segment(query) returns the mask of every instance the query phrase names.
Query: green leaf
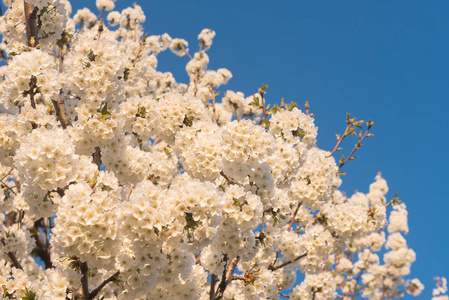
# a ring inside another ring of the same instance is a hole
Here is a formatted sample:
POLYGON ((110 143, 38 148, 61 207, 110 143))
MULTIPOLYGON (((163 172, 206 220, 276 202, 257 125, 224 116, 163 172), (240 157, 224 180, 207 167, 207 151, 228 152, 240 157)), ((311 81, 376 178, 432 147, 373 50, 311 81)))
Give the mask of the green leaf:
POLYGON ((297 103, 292 101, 290 104, 286 105, 287 110, 291 111, 296 107, 298 107, 297 103))
POLYGON ((259 98, 255 96, 253 96, 253 101, 250 103, 248 104, 251 106, 260 107, 259 98))
POLYGON ((26 289, 26 293, 24 297, 21 297, 22 300, 36 300, 36 298, 37 300, 36 293, 30 290, 29 291, 27 287, 26 289))
POLYGON ((91 62, 95 61, 96 57, 97 57, 91 49, 87 56, 90 62, 91 60, 91 62))
MULTIPOLYGON (((278 112, 279 110, 279 106, 275 105, 267 112, 270 116, 270 114, 274 114, 278 112)), ((267 108, 268 110, 268 107, 267 108)))
POLYGON ((102 120, 106 120, 106 119, 110 118, 110 113, 107 108, 107 103, 105 103, 105 104, 102 108, 97 110, 97 112, 101 113, 102 117, 102 120))
POLYGON ((130 68, 126 68, 128 67, 124 68, 124 74, 123 78, 125 82, 126 81, 130 78, 129 77, 130 68))

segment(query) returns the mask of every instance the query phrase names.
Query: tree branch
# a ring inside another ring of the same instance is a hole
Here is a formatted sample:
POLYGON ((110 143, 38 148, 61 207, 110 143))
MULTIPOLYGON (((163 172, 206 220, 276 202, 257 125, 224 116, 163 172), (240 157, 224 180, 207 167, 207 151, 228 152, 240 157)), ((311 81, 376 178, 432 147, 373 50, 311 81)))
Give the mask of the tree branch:
POLYGON ((83 294, 83 298, 84 300, 88 300, 89 298, 88 278, 88 267, 86 262, 80 264, 80 269, 83 276, 82 275, 81 281, 83 294))
MULTIPOLYGON (((120 271, 117 271, 107 279, 104 281, 96 288, 90 293, 87 299, 90 300, 94 299, 96 297, 103 287, 105 287, 108 283, 113 281, 116 280, 120 273, 120 271)), ((84 289, 83 290, 84 292, 84 289)))
MULTIPOLYGON (((55 111, 57 117, 60 122, 64 130, 67 126, 70 125, 70 120, 67 113, 65 106, 64 101, 61 96, 62 90, 61 90, 57 101, 52 99, 52 101, 55 111)), ((59 60, 59 73, 62 73, 62 59, 63 61, 62 54, 62 47, 63 46, 59 45, 59 52, 58 56, 59 60)))
POLYGON ((268 268, 268 270, 273 271, 280 269, 292 263, 297 261, 302 258, 307 256, 307 253, 304 253, 296 258, 292 261, 290 261, 290 260, 281 264, 277 266, 271 265, 268 268))
POLYGON ((211 281, 209 295, 209 299, 212 300, 214 298, 215 290, 215 285, 218 281, 217 275, 213 274, 211 274, 211 281))
POLYGON ((93 154, 93 160, 94 162, 98 167, 99 170, 101 165, 102 164, 101 155, 101 149, 99 147, 95 147, 95 152, 93 154))
POLYGON ((13 252, 12 253, 11 251, 7 253, 8 256, 11 260, 15 268, 19 269, 23 270, 23 268, 13 252))
POLYGON ((53 267, 50 255, 49 246, 49 245, 44 243, 41 239, 39 235, 39 222, 43 219, 40 219, 34 223, 34 225, 30 230, 31 235, 33 236, 36 242, 36 246, 33 250, 32 252, 34 252, 37 256, 41 258, 45 265, 45 269, 48 269, 53 267))
POLYGON ((37 23, 37 16, 38 8, 33 6, 34 5, 30 3, 25 0, 24 1, 24 8, 26 27, 26 31, 28 42, 28 46, 33 47, 34 47, 39 44, 38 39, 37 32, 38 34, 37 23))
MULTIPOLYGON (((213 299, 218 300, 222 299, 226 288, 228 284, 232 281, 232 275, 237 265, 240 258, 241 257, 237 256, 233 259, 232 259, 229 265, 225 265, 221 281, 220 283, 213 299)), ((224 254, 224 260, 227 261, 228 257, 227 258, 227 254, 224 254)))

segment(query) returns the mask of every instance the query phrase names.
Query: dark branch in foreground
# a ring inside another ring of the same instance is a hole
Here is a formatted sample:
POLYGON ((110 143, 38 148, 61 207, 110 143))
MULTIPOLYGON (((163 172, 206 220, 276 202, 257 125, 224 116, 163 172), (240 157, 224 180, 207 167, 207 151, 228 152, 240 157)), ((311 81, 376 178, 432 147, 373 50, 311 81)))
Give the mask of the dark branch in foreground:
POLYGON ((23 270, 23 268, 13 252, 8 252, 7 254, 8 256, 11 260, 14 266, 15 267, 19 269, 23 270))
POLYGON ((101 290, 104 287, 110 282, 115 281, 118 277, 120 273, 120 271, 118 271, 104 281, 96 288, 89 294, 88 300, 91 300, 95 298, 101 290))
MULTIPOLYGON (((232 280, 232 275, 237 265, 240 258, 239 256, 238 256, 231 260, 231 261, 228 266, 226 263, 223 273, 221 281, 218 287, 217 291, 212 299, 217 300, 219 300, 223 298, 225 290, 227 286, 232 280)), ((228 260, 227 254, 224 255, 224 259, 227 263, 227 258, 228 260)))

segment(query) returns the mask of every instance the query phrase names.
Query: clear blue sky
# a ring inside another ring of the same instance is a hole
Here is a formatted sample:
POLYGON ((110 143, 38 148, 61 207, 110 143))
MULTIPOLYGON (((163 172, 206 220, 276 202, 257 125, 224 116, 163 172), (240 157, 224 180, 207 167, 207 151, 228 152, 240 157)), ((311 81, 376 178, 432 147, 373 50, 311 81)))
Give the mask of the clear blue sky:
MULTIPOLYGON (((147 19, 145 29, 148 35, 165 33, 188 40, 192 50, 196 49, 198 33, 204 28, 212 28, 217 34, 210 52, 211 69, 226 67, 235 75, 226 88, 252 95, 262 83, 269 84, 267 97, 270 103, 279 102, 282 97, 302 104, 308 99, 319 129, 318 144, 323 149, 331 150, 335 144, 335 133, 342 133, 345 126, 345 115, 348 111, 355 117, 366 120, 370 117, 374 120, 373 138, 367 140, 354 161, 345 166, 346 175, 342 189, 350 195, 356 190, 366 193, 377 172, 381 171, 390 186, 389 199, 396 193, 408 206, 410 232, 407 237, 409 246, 415 250, 417 257, 410 278, 417 277, 425 284, 426 289, 419 299, 430 299, 435 276, 449 276, 449 199, 447 189, 449 185, 449 127, 446 114, 449 109, 448 59, 449 2, 445 0, 421 1, 416 0, 312 1, 286 0, 270 1, 214 0, 192 1, 178 0, 150 1, 136 0, 146 13, 147 19)), ((184 68, 187 58, 179 58, 170 53, 160 55, 160 69, 173 72, 178 81, 187 82, 184 68)), ((97 13, 93 1, 83 1, 72 2, 74 10, 87 6, 97 13)), ((121 10, 135 1, 117 0, 116 7, 121 10)), ((344 145, 347 154, 351 149, 352 142, 344 145)))

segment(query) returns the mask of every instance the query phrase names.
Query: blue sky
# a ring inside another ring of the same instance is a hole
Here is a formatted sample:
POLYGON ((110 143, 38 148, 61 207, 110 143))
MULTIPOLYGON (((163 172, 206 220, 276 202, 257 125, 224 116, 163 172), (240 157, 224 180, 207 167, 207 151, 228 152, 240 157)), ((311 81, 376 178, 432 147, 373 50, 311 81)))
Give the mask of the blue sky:
MULTIPOLYGON (((449 209, 448 192, 449 182, 448 169, 449 127, 446 116, 449 108, 448 59, 449 2, 441 0, 425 1, 412 0, 316 1, 283 0, 273 1, 238 1, 234 0, 188 1, 183 0, 137 1, 148 17, 144 28, 149 35, 165 33, 188 40, 192 50, 196 49, 198 33, 204 28, 212 28, 217 34, 209 52, 211 69, 228 68, 234 75, 226 89, 252 94, 264 83, 268 85, 267 98, 270 103, 279 102, 281 98, 302 104, 307 100, 317 120, 319 147, 331 151, 335 144, 335 134, 344 132, 346 112, 360 119, 371 118, 374 122, 373 132, 375 136, 367 140, 357 154, 358 158, 344 167, 347 174, 341 189, 351 194, 356 190, 366 193, 377 172, 381 171, 390 186, 389 199, 396 193, 408 206, 410 232, 407 237, 409 246, 418 254, 410 278, 418 277, 427 288, 419 299, 430 299, 435 276, 449 276, 449 224, 447 216, 449 209)), ((170 53, 160 54, 160 70, 173 72, 178 81, 188 82, 184 69, 187 58, 180 58, 170 53)), ((72 1, 74 11, 86 5, 97 12, 93 1, 72 1)), ((135 2, 117 0, 116 7, 120 10, 135 2)), ((352 141, 344 144, 344 154, 350 153, 352 141)))
MULTIPOLYGON (((430 299, 435 276, 449 276, 449 222, 447 222, 449 178, 448 174, 449 124, 446 120, 449 96, 448 74, 449 66, 448 20, 449 2, 441 0, 427 1, 408 0, 322 1, 294 1, 290 0, 266 1, 183 1, 167 0, 163 1, 137 1, 148 17, 144 28, 149 35, 167 33, 172 36, 187 39, 192 50, 196 49, 198 33, 205 27, 216 31, 214 43, 209 52, 211 69, 228 68, 234 76, 225 88, 243 92, 247 95, 254 93, 262 83, 269 85, 267 99, 272 103, 279 102, 282 97, 300 103, 309 102, 319 128, 318 146, 331 151, 335 144, 335 133, 342 133, 345 126, 345 115, 348 111, 355 117, 366 120, 371 117, 375 124, 372 130, 375 136, 367 140, 354 161, 345 166, 346 175, 341 189, 351 194, 356 190, 366 193, 377 172, 381 171, 390 186, 389 199, 396 193, 408 206, 410 232, 407 237, 409 245, 417 253, 417 261, 413 264, 411 277, 419 277, 427 288, 419 299, 430 299)), ((159 69, 173 72, 178 81, 188 82, 184 69, 187 58, 180 58, 165 52, 160 57, 159 69)), ((92 1, 77 1, 74 10, 87 5, 96 11, 92 1)), ((117 0, 116 7, 121 10, 135 2, 117 0)), ((346 155, 353 145, 353 141, 343 145, 346 155)))

